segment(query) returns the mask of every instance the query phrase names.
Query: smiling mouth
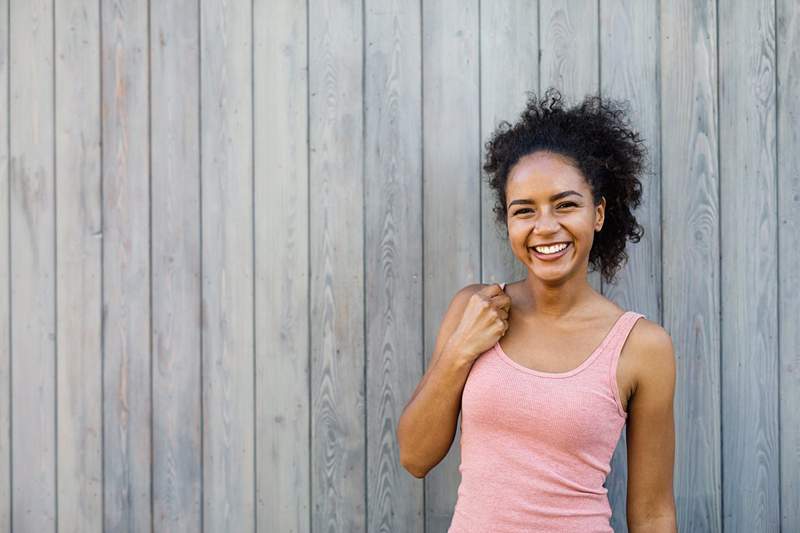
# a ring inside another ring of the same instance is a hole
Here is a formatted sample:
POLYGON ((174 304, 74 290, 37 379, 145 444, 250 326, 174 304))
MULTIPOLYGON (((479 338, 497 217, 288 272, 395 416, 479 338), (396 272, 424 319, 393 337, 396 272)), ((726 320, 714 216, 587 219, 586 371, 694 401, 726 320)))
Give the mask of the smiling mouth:
POLYGON ((529 250, 538 258, 544 260, 551 260, 556 259, 566 254, 572 245, 572 241, 567 243, 561 243, 547 247, 548 251, 547 252, 543 251, 537 251, 535 247, 529 247, 529 250), (562 246, 562 244, 566 244, 566 246, 562 246))

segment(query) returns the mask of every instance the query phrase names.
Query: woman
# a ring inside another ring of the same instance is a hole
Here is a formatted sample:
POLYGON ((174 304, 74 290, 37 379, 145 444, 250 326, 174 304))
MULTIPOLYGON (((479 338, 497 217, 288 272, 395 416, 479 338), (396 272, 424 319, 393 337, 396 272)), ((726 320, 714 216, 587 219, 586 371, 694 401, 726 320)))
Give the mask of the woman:
POLYGON ((542 99, 531 97, 517 124, 502 123, 487 144, 488 155, 485 167, 497 199, 496 220, 506 226, 511 250, 529 271, 525 280, 508 284, 474 284, 463 288, 454 297, 442 321, 430 365, 403 412, 397 430, 401 462, 407 470, 420 479, 446 455, 454 439, 459 412, 462 416, 460 483, 450 533, 543 531, 610 532, 611 512, 604 483, 622 428, 627 424, 628 483, 627 516, 629 531, 672 532, 677 531, 673 493, 675 356, 670 336, 664 329, 641 314, 623 309, 593 289, 587 279, 590 264, 610 284, 626 260, 625 241, 638 242, 643 232, 631 212, 640 203, 645 150, 639 135, 628 127, 622 107, 591 96, 573 108, 564 108, 559 92, 550 89, 542 99))

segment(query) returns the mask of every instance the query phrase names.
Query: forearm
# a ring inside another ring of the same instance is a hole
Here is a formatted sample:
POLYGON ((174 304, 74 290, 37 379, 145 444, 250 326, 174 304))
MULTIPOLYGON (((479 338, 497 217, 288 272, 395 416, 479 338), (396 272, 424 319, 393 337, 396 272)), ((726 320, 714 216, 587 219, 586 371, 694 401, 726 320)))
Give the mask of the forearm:
POLYGON ((401 463, 417 477, 422 477, 446 455, 454 439, 461 401, 461 394, 472 364, 469 357, 452 350, 446 349, 424 376, 420 390, 407 406, 398 422, 397 437, 400 449, 401 463))
POLYGON ((628 529, 629 533, 677 533, 676 515, 674 509, 659 514, 640 519, 628 519, 628 529))

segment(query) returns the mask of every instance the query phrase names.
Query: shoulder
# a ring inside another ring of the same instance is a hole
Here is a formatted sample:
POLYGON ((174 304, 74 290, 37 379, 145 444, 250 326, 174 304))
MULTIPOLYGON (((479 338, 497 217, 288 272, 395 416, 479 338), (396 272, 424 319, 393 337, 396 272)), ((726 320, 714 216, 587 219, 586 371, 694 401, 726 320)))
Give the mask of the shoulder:
POLYGON ((661 325, 642 316, 636 322, 631 330, 625 347, 626 355, 634 371, 634 392, 643 385, 653 385, 659 383, 663 386, 669 386, 674 387, 675 371, 676 365, 674 347, 671 336, 661 325))

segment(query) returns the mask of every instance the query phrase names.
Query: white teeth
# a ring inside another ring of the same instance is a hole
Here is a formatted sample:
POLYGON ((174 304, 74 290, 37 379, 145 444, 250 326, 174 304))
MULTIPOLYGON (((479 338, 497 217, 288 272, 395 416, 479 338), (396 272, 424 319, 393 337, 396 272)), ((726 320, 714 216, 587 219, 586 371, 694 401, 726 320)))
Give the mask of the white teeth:
POLYGON ((537 252, 545 254, 549 254, 556 253, 562 250, 568 246, 567 242, 562 244, 552 245, 554 246, 535 247, 534 248, 537 252))

